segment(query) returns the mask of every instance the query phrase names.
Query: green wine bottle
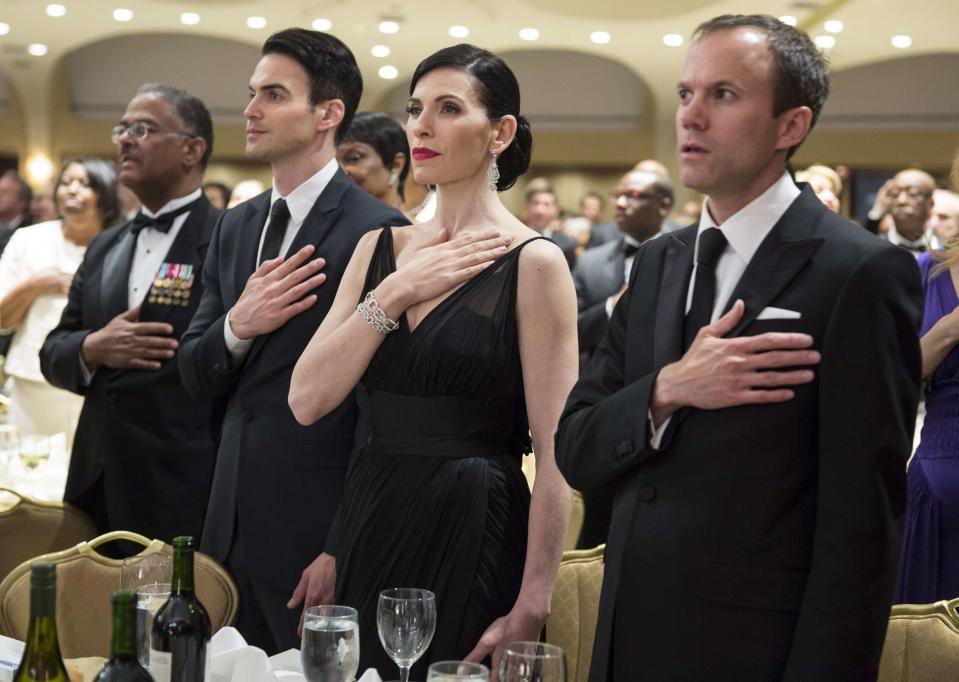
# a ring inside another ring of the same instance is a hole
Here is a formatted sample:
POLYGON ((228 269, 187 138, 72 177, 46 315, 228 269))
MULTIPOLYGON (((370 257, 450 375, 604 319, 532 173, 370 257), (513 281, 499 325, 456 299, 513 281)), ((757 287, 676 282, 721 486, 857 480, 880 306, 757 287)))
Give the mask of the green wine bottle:
POLYGON ((111 658, 94 679, 94 682, 153 682, 153 679, 138 661, 137 650, 136 593, 129 591, 117 591, 112 595, 113 619, 111 658))
POLYGON ((55 616, 56 598, 56 566, 49 563, 36 563, 31 566, 31 584, 30 619, 25 650, 19 666, 14 676, 14 682, 68 682, 68 676, 59 648, 55 616))
POLYGON ((191 536, 179 536, 173 540, 174 554, 173 573, 170 598, 159 609, 154 619, 150 652, 150 672, 157 682, 204 682, 207 676, 211 625, 207 612, 194 594, 194 542, 191 536))

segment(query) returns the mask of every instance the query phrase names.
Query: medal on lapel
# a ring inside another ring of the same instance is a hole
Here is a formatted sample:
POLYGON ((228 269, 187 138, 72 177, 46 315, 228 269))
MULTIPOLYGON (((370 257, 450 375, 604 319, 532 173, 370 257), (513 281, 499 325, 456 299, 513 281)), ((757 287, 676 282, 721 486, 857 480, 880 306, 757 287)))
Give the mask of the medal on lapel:
POLYGON ((161 305, 188 306, 194 275, 194 268, 193 264, 162 263, 158 270, 147 298, 147 302, 161 305))

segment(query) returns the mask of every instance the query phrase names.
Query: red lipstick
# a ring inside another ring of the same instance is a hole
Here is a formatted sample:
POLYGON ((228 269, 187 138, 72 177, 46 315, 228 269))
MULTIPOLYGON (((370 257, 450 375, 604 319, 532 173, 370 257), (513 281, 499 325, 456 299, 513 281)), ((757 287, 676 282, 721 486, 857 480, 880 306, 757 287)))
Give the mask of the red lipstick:
POLYGON ((412 158, 417 161, 423 161, 440 155, 440 153, 425 147, 414 147, 411 151, 412 158))

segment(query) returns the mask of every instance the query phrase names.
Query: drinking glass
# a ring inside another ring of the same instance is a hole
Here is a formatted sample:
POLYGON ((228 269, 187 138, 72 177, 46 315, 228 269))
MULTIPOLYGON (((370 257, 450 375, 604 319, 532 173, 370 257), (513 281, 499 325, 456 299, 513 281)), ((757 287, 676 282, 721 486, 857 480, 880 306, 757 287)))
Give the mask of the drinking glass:
POLYGON ((49 437, 41 435, 25 435, 20 438, 19 449, 19 455, 21 463, 28 469, 33 470, 37 468, 40 464, 46 462, 50 456, 50 442, 49 437))
POLYGON ((489 669, 480 664, 455 661, 443 661, 431 664, 428 671, 427 682, 489 682, 489 669))
POLYGON ((421 657, 428 647, 434 634, 436 625, 436 614, 435 595, 428 590, 411 588, 395 588, 380 592, 377 613, 377 627, 380 640, 386 652, 399 667, 400 682, 408 682, 410 667, 421 657))
POLYGON ((302 634, 301 655, 302 672, 308 682, 353 682, 359 665, 359 640, 358 613, 352 607, 329 605, 311 607, 306 610, 302 634))
POLYGON ((566 662, 563 650, 558 646, 537 642, 516 642, 506 645, 501 660, 499 682, 566 682, 566 662))
POLYGON ((170 596, 172 573, 172 556, 158 553, 142 556, 135 556, 124 560, 121 569, 121 589, 135 591, 137 595, 137 622, 138 660, 147 669, 149 665, 149 653, 153 622, 156 613, 170 596))

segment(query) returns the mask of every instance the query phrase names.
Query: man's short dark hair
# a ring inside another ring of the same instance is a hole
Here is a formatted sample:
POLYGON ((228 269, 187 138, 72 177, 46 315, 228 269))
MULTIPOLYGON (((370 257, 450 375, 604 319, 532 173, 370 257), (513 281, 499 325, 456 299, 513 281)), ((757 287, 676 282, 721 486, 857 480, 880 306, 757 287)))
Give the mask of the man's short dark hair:
MULTIPOLYGON (((806 106, 813 112, 809 131, 815 126, 830 90, 827 60, 806 33, 784 23, 769 15, 721 15, 699 25, 693 35, 695 39, 720 31, 742 28, 756 28, 766 33, 776 69, 773 109, 774 117, 791 108, 806 106)), ((788 150, 786 159, 790 158, 800 145, 796 145, 788 150)))
POLYGON ((527 203, 531 201, 535 195, 544 194, 549 194, 558 205, 558 198, 554 189, 550 186, 539 185, 527 190, 525 194, 525 202, 527 203))
POLYGON ((175 114, 185 126, 185 132, 195 137, 202 137, 206 143, 206 149, 200 161, 200 169, 205 170, 213 149, 214 137, 212 121, 209 111, 204 103, 197 97, 184 90, 171 86, 155 83, 147 83, 140 87, 137 94, 152 94, 162 97, 171 105, 175 114))
POLYGON ((589 191, 581 197, 580 202, 580 206, 588 198, 593 198, 599 201, 601 208, 605 208, 605 198, 599 192, 593 191, 589 191))
POLYGON ((298 62, 308 74, 310 85, 309 103, 312 107, 327 100, 340 99, 344 105, 343 119, 335 131, 334 143, 338 145, 348 131, 362 94, 363 84, 359 68, 351 51, 342 41, 327 33, 299 28, 291 28, 272 34, 263 45, 262 54, 281 54, 298 62))
POLYGON ((24 213, 29 212, 30 205, 33 195, 31 187, 21 175, 16 170, 10 169, 3 173, 1 177, 8 177, 18 184, 18 198, 24 206, 24 213))

